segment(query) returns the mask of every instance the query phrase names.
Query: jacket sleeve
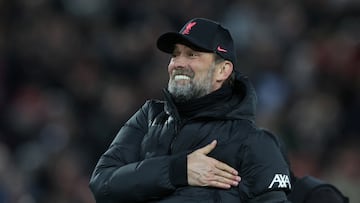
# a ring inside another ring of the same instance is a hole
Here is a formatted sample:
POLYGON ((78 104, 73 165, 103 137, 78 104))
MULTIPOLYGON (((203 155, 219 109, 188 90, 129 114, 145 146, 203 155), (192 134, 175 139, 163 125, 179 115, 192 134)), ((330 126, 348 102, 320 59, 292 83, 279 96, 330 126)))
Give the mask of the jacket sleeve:
MULTIPOLYGON (((140 155, 141 143, 147 132, 148 126, 148 115, 149 101, 141 109, 136 112, 120 130, 108 149, 100 158, 95 168, 90 180, 90 188, 98 203, 113 202, 143 202, 169 195, 174 191, 176 186, 172 184, 171 180, 173 165, 179 166, 182 173, 186 173, 186 154, 182 154, 156 157, 140 160, 140 155)), ((179 171, 179 167, 173 170, 179 171)), ((186 178, 187 174, 183 174, 186 178)))
POLYGON ((275 139, 267 133, 261 130, 256 133, 249 136, 244 148, 242 150, 242 158, 241 169, 239 173, 242 178, 242 180, 239 185, 240 192, 242 197, 249 200, 249 202, 264 202, 268 203, 277 202, 288 202, 286 195, 291 189, 290 173, 290 169, 286 159, 275 139))

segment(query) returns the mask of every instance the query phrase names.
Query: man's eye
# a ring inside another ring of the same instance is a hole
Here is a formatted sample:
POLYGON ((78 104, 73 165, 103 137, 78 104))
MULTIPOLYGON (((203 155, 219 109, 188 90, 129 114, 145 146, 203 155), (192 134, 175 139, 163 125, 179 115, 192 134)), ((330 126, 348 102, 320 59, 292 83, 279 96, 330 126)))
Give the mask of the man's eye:
POLYGON ((178 56, 179 54, 174 52, 174 53, 171 54, 171 57, 174 58, 178 56))
POLYGON ((194 57, 195 56, 199 56, 197 55, 199 54, 193 52, 189 53, 189 56, 194 57))

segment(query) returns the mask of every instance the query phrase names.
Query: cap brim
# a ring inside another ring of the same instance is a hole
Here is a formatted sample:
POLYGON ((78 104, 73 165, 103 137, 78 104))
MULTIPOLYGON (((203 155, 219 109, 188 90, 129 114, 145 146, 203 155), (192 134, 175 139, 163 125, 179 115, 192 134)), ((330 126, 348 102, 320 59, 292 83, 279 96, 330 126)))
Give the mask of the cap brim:
POLYGON ((190 37, 181 34, 176 32, 169 32, 160 36, 157 41, 157 48, 166 53, 172 53, 174 49, 175 45, 175 44, 180 43, 178 44, 183 44, 190 47, 195 50, 200 51, 208 52, 212 52, 212 50, 204 47, 195 40, 190 37))

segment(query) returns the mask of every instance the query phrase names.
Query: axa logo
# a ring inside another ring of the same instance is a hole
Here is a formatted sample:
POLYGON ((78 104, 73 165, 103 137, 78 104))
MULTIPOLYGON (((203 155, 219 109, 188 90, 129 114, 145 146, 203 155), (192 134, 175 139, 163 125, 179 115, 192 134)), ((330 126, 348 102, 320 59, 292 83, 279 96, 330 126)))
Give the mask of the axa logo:
POLYGON ((291 185, 290 180, 288 175, 282 174, 275 174, 275 175, 271 183, 268 188, 274 188, 272 187, 283 188, 287 188, 291 189, 291 185))
POLYGON ((196 22, 191 22, 189 23, 188 23, 185 29, 182 33, 183 34, 189 34, 191 29, 192 29, 192 27, 196 25, 196 22))

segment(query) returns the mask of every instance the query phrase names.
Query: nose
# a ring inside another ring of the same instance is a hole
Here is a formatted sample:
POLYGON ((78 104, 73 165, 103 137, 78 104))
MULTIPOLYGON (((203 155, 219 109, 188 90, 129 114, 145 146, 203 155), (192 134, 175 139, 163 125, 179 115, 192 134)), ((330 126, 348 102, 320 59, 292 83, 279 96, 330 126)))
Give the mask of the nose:
POLYGON ((186 58, 181 56, 175 56, 177 57, 172 57, 168 66, 168 68, 169 72, 170 72, 175 69, 182 69, 186 68, 186 63, 187 65, 186 58))

